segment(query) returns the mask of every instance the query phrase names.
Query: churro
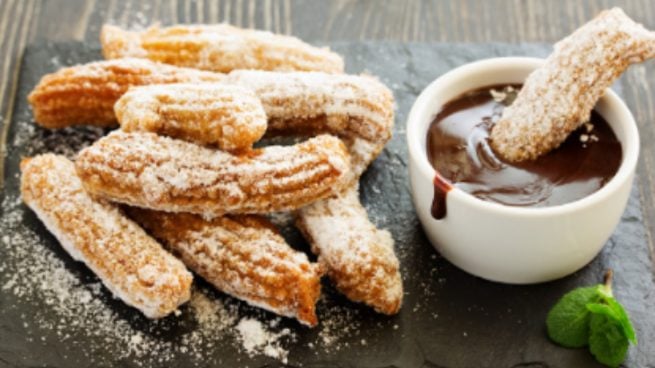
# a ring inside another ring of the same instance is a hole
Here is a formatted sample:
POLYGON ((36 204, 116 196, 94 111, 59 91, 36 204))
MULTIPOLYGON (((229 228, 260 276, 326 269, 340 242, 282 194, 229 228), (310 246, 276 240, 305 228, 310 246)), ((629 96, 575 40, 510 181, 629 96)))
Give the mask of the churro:
POLYGON ((58 239, 62 246, 75 260, 84 262, 101 280, 108 289, 127 304, 138 309, 148 318, 158 318, 168 315, 189 299, 192 276, 181 262, 168 253, 136 224, 124 216, 117 207, 103 200, 95 200, 85 192, 79 179, 76 175, 74 164, 63 156, 46 154, 22 161, 21 194, 24 201, 37 215, 51 233, 58 239))
POLYGON ((512 105, 504 109, 503 114, 492 130, 490 136, 492 146, 497 153, 508 161, 515 162, 534 159, 559 146, 571 132, 589 120, 590 114, 597 101, 608 87, 631 65, 655 57, 655 32, 649 31, 629 18, 619 7, 604 12, 556 44, 553 53, 548 57, 543 65, 530 74, 512 105))
POLYGON ((130 133, 116 131, 101 139, 91 146, 81 151, 76 161, 77 171, 87 190, 93 194, 118 202, 135 206, 171 212, 189 212, 213 217, 229 213, 263 213, 295 209, 337 193, 352 181, 348 154, 343 144, 338 138, 327 135, 319 136, 293 146, 270 146, 239 156, 151 133, 130 133))
POLYGON ((172 252, 177 255, 191 269, 221 291, 254 305, 284 316, 296 318, 302 323, 311 326, 318 324, 314 306, 320 294, 320 278, 322 271, 318 264, 311 264, 304 253, 293 250, 277 232, 273 225, 262 217, 245 215, 239 216, 225 216, 207 220, 197 215, 182 213, 169 213, 133 208, 128 208, 128 215, 140 224, 172 252))
POLYGON ((226 151, 240 151, 247 150, 264 135, 267 126, 266 115, 259 100, 250 90, 237 86, 217 83, 189 84, 152 85, 133 88, 121 97, 116 104, 114 109, 122 130, 129 132, 136 131, 146 131, 203 144, 214 144, 226 151))
POLYGON ((224 78, 221 74, 176 67, 141 59, 131 58, 97 62, 63 68, 53 73, 43 76, 27 98, 33 109, 35 121, 40 125, 47 128, 61 128, 73 125, 84 124, 100 126, 111 126, 117 124, 113 108, 116 101, 132 86, 152 84, 181 83, 218 82, 224 78))
POLYGON ((354 186, 336 197, 314 203, 301 209, 296 224, 311 244, 313 252, 319 255, 319 262, 325 264, 328 275, 339 291, 353 301, 365 303, 381 313, 394 314, 398 312, 401 306, 403 293, 402 282, 399 271, 399 263, 394 252, 392 235, 386 230, 379 230, 370 221, 366 211, 359 201, 358 186, 354 186))
POLYGON ((320 133, 328 133, 361 137, 368 140, 385 141, 390 138, 393 121, 393 96, 390 90, 372 76, 338 75, 316 72, 296 72, 284 73, 248 70, 238 70, 227 75, 225 82, 240 85, 251 89, 260 98, 269 120, 269 129, 273 134, 277 131, 315 134, 320 133))
POLYGON ((142 32, 131 32, 112 25, 103 26, 100 37, 104 58, 109 59, 128 57, 138 57, 175 65, 219 72, 228 72, 238 69, 254 69, 288 71, 322 71, 334 73, 343 72, 344 65, 342 57, 326 48, 320 48, 309 45, 294 37, 274 34, 269 32, 238 28, 227 24, 215 25, 180 25, 162 28, 153 26, 142 32))

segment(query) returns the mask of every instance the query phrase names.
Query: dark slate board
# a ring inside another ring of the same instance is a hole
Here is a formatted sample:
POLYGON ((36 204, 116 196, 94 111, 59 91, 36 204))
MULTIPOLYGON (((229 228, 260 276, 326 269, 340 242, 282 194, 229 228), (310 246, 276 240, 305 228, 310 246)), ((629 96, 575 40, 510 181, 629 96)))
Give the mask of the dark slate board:
MULTIPOLYGON (((380 316, 339 296, 326 282, 324 288, 325 298, 319 303, 319 319, 338 309, 350 313, 357 331, 340 337, 339 349, 321 349, 320 326, 314 330, 306 329, 293 321, 283 320, 281 325, 290 328, 297 336, 296 341, 285 341, 290 366, 323 367, 598 367, 586 349, 561 349, 550 342, 545 335, 544 319, 549 307, 565 292, 577 286, 599 283, 606 268, 615 269, 615 293, 632 316, 640 342, 639 346, 631 348, 626 367, 655 367, 655 320, 652 309, 655 304, 655 282, 637 190, 633 190, 621 223, 601 254, 586 268, 563 280, 531 286, 512 286, 489 282, 469 275, 451 265, 437 254, 426 240, 410 201, 405 138, 405 120, 412 103, 422 88, 439 75, 466 62, 494 56, 513 55, 545 56, 549 50, 547 45, 469 44, 408 44, 366 42, 362 43, 337 43, 332 46, 345 56, 349 73, 366 71, 378 76, 393 89, 398 105, 394 138, 362 179, 362 199, 376 223, 392 231, 401 262, 406 294, 402 311, 395 317, 380 316)), ((71 260, 30 211, 19 205, 20 222, 2 221, 0 258, 0 366, 136 366, 140 363, 147 366, 283 366, 280 362, 264 356, 247 357, 230 338, 217 341, 214 348, 205 350, 201 360, 179 352, 161 363, 152 357, 122 357, 109 345, 103 347, 102 336, 71 326, 65 342, 54 332, 29 321, 33 317, 58 319, 57 313, 38 300, 27 301, 4 289, 18 261, 10 250, 12 233, 30 229, 37 233, 43 247, 48 247, 84 285, 98 281, 85 267, 71 260)), ((11 125, 7 131, 3 201, 17 199, 18 163, 21 156, 51 149, 48 142, 63 134, 71 136, 71 145, 77 145, 93 133, 83 129, 53 133, 36 128, 30 139, 38 137, 45 143, 35 150, 20 135, 32 118, 25 96, 42 75, 55 69, 58 64, 69 65, 101 58, 97 47, 74 43, 29 46, 24 55, 11 125)), ((187 313, 156 322, 148 321, 137 312, 112 299, 108 292, 101 289, 99 299, 135 330, 174 343, 194 326, 187 313)), ((210 297, 230 303, 243 315, 253 315, 267 321, 274 317, 217 292, 210 292, 210 297)), ((306 245, 292 228, 283 231, 296 248, 306 249, 306 245)), ((4 212, 4 220, 12 214, 4 212)))

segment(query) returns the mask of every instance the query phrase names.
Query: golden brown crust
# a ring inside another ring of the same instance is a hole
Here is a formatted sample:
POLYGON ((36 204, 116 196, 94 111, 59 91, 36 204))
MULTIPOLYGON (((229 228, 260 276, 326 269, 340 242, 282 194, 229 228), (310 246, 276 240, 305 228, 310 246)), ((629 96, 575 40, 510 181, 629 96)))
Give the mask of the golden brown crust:
POLYGON ((270 146, 252 151, 246 155, 238 156, 150 133, 128 133, 117 131, 101 139, 80 153, 76 162, 77 171, 87 190, 94 194, 125 204, 171 212, 191 212, 211 217, 231 213, 266 213, 274 211, 291 210, 339 192, 352 181, 348 154, 343 144, 338 138, 326 135, 316 137, 293 146, 270 146))
POLYGON ((315 326, 318 322, 315 311, 315 305, 320 293, 320 284, 321 268, 316 264, 310 263, 304 254, 293 250, 275 230, 273 225, 263 218, 255 216, 227 216, 206 220, 196 215, 181 213, 167 213, 129 207, 128 214, 182 260, 189 268, 222 291, 254 305, 288 317, 294 317, 306 325, 315 326))
POLYGON ((103 26, 100 37, 104 58, 109 59, 131 57, 147 58, 151 60, 174 65, 226 73, 238 69, 253 69, 287 71, 323 71, 333 73, 343 73, 344 64, 341 57, 327 48, 320 48, 311 46, 294 37, 274 34, 269 32, 238 28, 225 24, 215 25, 180 25, 162 28, 153 26, 142 32, 131 32, 110 25, 103 26))
POLYGON ((53 73, 44 75, 27 98, 33 109, 35 121, 46 128, 61 128, 73 125, 82 124, 101 126, 111 126, 117 124, 113 108, 116 101, 132 86, 188 82, 196 83, 203 82, 218 82, 224 78, 221 74, 200 71, 157 63, 142 59, 118 59, 116 60, 95 62, 63 68, 53 73))
POLYGON ((26 204, 32 208, 65 249, 73 258, 86 264, 112 292, 126 303, 140 310, 149 318, 159 318, 167 315, 189 299, 192 276, 181 262, 168 253, 136 224, 124 216, 115 206, 104 201, 91 198, 84 190, 75 170, 74 164, 63 156, 46 154, 23 160, 21 164, 21 195, 26 204))
POLYGON ((216 145, 221 149, 233 152, 250 150, 254 142, 258 141, 264 134, 267 126, 266 115, 258 98, 249 90, 242 87, 226 84, 210 83, 198 84, 184 83, 182 84, 152 85, 132 88, 118 100, 114 109, 122 130, 127 132, 140 131, 151 132, 198 143, 216 145))

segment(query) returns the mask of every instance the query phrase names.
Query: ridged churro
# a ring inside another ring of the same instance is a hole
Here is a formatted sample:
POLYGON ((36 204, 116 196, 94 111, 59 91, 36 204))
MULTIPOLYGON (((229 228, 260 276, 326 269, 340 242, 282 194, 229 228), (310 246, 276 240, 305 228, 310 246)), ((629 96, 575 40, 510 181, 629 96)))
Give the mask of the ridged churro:
POLYGON ((238 70, 229 74, 224 82, 240 85, 251 89, 260 98, 269 120, 269 131, 275 134, 276 131, 314 134, 323 133, 337 134, 341 136, 354 136, 373 141, 387 141, 391 136, 391 127, 393 123, 393 96, 390 90, 372 76, 340 75, 333 75, 317 72, 299 72, 283 73, 248 70, 238 70))
POLYGON ((185 263, 189 268, 222 291, 251 304, 284 316, 296 318, 302 323, 311 326, 318 324, 314 306, 320 294, 320 278, 322 271, 318 264, 311 264, 304 253, 293 250, 277 232, 273 225, 262 217, 254 216, 227 216, 206 220, 197 215, 182 213, 169 213, 133 208, 128 208, 127 213, 185 263))
POLYGON ((293 146, 271 146, 251 151, 247 155, 236 156, 228 153, 199 146, 195 144, 150 133, 128 133, 117 130, 80 152, 76 162, 78 174, 89 192, 118 202, 135 206, 171 212, 189 212, 213 217, 229 213, 263 213, 295 209, 338 192, 352 181, 348 154, 343 144, 338 138, 327 135, 319 136, 293 146))
POLYGON ((548 57, 543 65, 530 74, 512 105, 504 109, 503 114, 491 131, 491 144, 498 154, 509 161, 516 162, 534 159, 557 147, 568 137, 570 133, 589 120, 592 109, 604 92, 631 64, 655 57, 655 32, 649 31, 629 18, 619 7, 604 12, 556 44, 553 53, 548 57))
POLYGON ((301 209, 297 222, 299 228, 311 244, 313 252, 319 255, 319 262, 325 264, 328 275, 339 291, 353 301, 365 303, 381 313, 394 314, 398 312, 402 303, 403 291, 398 262, 393 249, 393 239, 388 231, 377 229, 370 221, 364 207, 360 204, 357 186, 353 186, 348 190, 336 197, 314 203, 301 209))
POLYGON ((239 86, 215 83, 195 84, 182 84, 152 85, 133 88, 121 97, 116 104, 114 109, 122 130, 129 132, 136 131, 146 131, 203 144, 214 144, 226 151, 240 151, 247 150, 264 135, 267 125, 266 115, 258 98, 249 90, 239 86))
POLYGON ((101 280, 108 289, 127 304, 138 309, 149 318, 158 318, 168 315, 189 299, 192 276, 181 262, 168 253, 136 224, 124 216, 117 207, 103 200, 93 199, 85 192, 79 179, 76 175, 74 164, 63 156, 46 154, 22 161, 21 194, 24 201, 37 215, 62 246, 75 260, 84 262, 101 280))
POLYGON ((163 28, 153 26, 142 32, 131 32, 112 25, 103 26, 100 38, 105 59, 129 57, 138 57, 175 65, 219 72, 228 72, 238 69, 254 69, 288 71, 322 71, 334 73, 342 73, 344 67, 343 58, 326 48, 313 47, 294 37, 274 34, 269 32, 247 29, 242 29, 226 24, 215 25, 180 25, 163 28))
POLYGON ((133 58, 96 62, 63 68, 53 73, 43 76, 27 98, 33 109, 35 121, 46 128, 61 128, 73 125, 84 124, 100 126, 110 126, 117 123, 113 108, 115 103, 131 86, 187 82, 192 83, 221 81, 224 76, 220 74, 176 67, 147 60, 133 58))

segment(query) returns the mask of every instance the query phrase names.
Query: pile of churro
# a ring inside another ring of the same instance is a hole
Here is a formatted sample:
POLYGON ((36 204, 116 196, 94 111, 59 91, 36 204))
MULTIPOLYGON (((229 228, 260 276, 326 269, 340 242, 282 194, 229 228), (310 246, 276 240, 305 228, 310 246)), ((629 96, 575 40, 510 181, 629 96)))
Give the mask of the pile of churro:
POLYGON ((120 126, 77 154, 74 162, 62 156, 46 154, 22 160, 21 196, 72 257, 85 263, 114 295, 152 319, 167 316, 189 300, 193 274, 205 279, 219 290, 249 303, 313 327, 318 323, 315 306, 321 292, 320 279, 326 273, 337 289, 355 302, 363 302, 383 314, 396 314, 402 306, 403 289, 392 234, 373 225, 359 199, 358 179, 391 137, 394 118, 393 93, 373 76, 343 74, 343 57, 327 49, 314 47, 292 37, 224 25, 155 27, 137 33, 106 25, 100 36, 105 60, 68 67, 44 76, 28 97, 37 124, 52 129, 77 125, 120 126), (280 211, 290 211, 319 261, 310 263, 307 255, 290 247, 266 215, 280 211), (294 145, 252 146, 264 137, 292 136, 305 138, 294 145))

